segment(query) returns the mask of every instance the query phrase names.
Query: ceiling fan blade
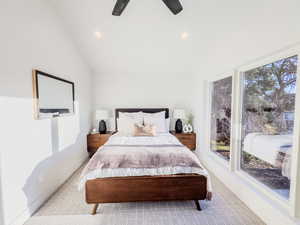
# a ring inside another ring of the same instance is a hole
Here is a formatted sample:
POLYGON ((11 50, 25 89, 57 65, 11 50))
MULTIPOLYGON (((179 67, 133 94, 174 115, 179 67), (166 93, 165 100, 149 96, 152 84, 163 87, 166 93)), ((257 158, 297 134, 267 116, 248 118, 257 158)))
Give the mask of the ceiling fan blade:
POLYGON ((120 16, 125 8, 126 8, 127 4, 128 4, 129 0, 117 0, 116 4, 115 5, 113 10, 112 15, 116 16, 120 16))
POLYGON ((165 4, 172 12, 175 16, 177 14, 183 10, 183 8, 179 0, 162 0, 165 4))

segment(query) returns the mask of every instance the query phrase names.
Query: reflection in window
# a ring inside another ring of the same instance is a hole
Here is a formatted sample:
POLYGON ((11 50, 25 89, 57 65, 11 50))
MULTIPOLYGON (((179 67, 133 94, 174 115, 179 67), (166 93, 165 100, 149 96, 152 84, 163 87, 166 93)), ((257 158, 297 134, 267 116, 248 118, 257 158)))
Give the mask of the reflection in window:
POLYGON ((229 160, 230 158, 230 142, 231 120, 231 106, 232 84, 232 76, 224 79, 216 81, 212 83, 211 112, 211 133, 210 140, 211 150, 218 155, 224 159, 229 160))
POLYGON ((241 168, 259 181, 266 185, 285 198, 289 198, 290 181, 291 155, 292 146, 293 142, 292 138, 293 134, 295 102, 296 76, 298 56, 293 56, 244 72, 243 82, 242 125, 242 153, 241 168))

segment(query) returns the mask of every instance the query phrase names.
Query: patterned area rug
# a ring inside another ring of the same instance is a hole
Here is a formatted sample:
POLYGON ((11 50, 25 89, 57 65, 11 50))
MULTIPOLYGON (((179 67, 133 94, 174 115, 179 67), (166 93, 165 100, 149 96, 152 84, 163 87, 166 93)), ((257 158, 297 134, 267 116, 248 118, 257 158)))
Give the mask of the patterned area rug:
POLYGON ((25 223, 25 225, 111 225, 191 225, 263 225, 264 223, 248 208, 230 191, 218 180, 212 176, 212 180, 214 193, 212 201, 201 201, 202 211, 197 211, 193 201, 174 201, 125 203, 103 204, 99 206, 97 215, 93 216, 89 215, 92 209, 92 205, 87 205, 84 200, 84 193, 78 191, 77 186, 82 167, 49 199, 34 216, 25 223))

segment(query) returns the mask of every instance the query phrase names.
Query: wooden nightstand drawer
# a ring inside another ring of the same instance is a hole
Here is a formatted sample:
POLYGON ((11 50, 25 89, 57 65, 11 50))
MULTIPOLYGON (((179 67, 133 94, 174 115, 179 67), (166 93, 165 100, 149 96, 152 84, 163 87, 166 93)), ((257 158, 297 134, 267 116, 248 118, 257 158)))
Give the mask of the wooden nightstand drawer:
POLYGON ((179 140, 182 144, 187 145, 192 144, 195 142, 192 140, 190 140, 179 138, 179 140))
POLYGON ((104 145, 112 134, 112 133, 101 134, 97 133, 98 134, 89 134, 87 137, 87 150, 89 154, 90 158, 102 145, 104 145))
POLYGON ((194 140, 189 136, 178 136, 177 138, 181 141, 188 141, 189 142, 194 140))
POLYGON ((181 143, 191 150, 195 150, 196 148, 196 147, 194 143, 190 143, 189 141, 189 143, 185 143, 181 142, 181 143))
POLYGON ((88 146, 89 149, 97 149, 101 146, 102 146, 100 143, 96 142, 92 143, 89 143, 88 146))
POLYGON ((191 150, 195 150, 196 148, 196 134, 194 133, 186 133, 188 134, 182 133, 175 133, 174 131, 170 132, 176 137, 177 137, 180 142, 184 145, 191 150))

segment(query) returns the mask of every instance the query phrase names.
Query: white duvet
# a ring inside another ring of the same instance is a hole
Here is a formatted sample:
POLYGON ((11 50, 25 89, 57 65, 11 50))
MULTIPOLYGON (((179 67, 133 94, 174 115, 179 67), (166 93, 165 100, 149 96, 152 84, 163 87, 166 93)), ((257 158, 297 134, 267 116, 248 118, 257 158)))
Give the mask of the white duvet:
POLYGON ((105 145, 169 145, 178 145, 182 146, 182 145, 177 138, 169 133, 159 133, 155 136, 139 136, 139 137, 128 135, 124 135, 121 133, 117 133, 113 135, 112 135, 106 143, 105 145))

